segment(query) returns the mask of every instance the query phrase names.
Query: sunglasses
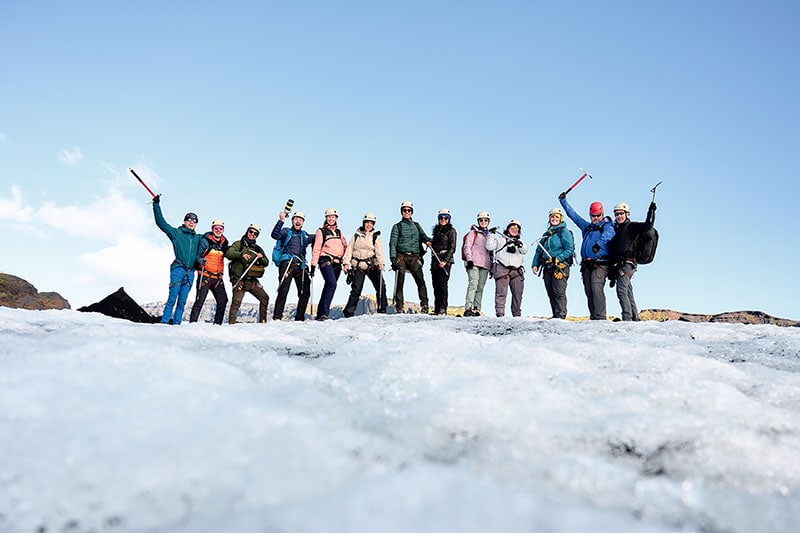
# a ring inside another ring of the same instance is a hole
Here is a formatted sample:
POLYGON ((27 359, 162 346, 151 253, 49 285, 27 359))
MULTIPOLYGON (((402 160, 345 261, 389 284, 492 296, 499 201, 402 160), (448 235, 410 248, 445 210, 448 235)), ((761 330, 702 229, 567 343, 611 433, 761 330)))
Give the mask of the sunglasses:
POLYGON ((412 212, 412 209, 408 208, 405 208, 401 209, 401 212, 412 212))
POLYGON ((593 218, 602 218, 603 216, 603 214, 601 213, 599 214, 591 214, 590 217, 593 218))
POLYGON ((249 229, 248 231, 247 229, 247 234, 251 234, 257 236, 259 235, 259 232, 255 231, 256 230, 249 229))
POLYGON ((615 212, 614 215, 617 216, 624 216, 625 214, 625 212, 615 212))
POLYGON ((450 220, 450 217, 446 215, 442 215, 437 218, 440 220, 450 220))
POLYGON ((224 229, 224 227, 222 226, 216 225, 212 227, 212 231, 223 231, 224 229))
POLYGON ((478 219, 478 221, 479 223, 484 222, 488 223, 490 220, 486 218, 482 218, 478 219))

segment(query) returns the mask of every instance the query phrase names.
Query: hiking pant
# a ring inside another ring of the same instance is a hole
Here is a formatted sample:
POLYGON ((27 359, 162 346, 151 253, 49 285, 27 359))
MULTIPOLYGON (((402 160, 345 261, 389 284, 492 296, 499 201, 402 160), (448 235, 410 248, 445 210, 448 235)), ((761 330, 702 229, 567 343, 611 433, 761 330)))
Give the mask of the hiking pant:
POLYGON ((367 271, 356 268, 352 271, 351 292, 343 313, 345 317, 350 317, 354 316, 362 292, 365 279, 368 277, 372 283, 376 291, 377 313, 385 313, 388 305, 386 291, 386 286, 380 268, 369 268, 367 271))
POLYGON ((551 266, 546 266, 543 272, 543 280, 550 304, 552 313, 552 318, 559 318, 564 319, 567 315, 567 298, 566 293, 569 275, 569 266, 565 267, 562 271, 563 275, 562 279, 555 279, 554 274, 558 269, 551 266))
POLYGON ((598 264, 593 261, 583 261, 581 264, 581 272, 584 289, 587 298, 589 311, 591 320, 607 320, 606 303, 604 288, 608 272, 608 265, 598 264))
POLYGON ((474 265, 471 269, 467 269, 468 283, 465 304, 465 309, 481 309, 482 300, 484 288, 489 276, 489 270, 474 265))
POLYGON ((292 281, 294 281, 298 292, 298 302, 295 315, 295 321, 301 321, 305 320, 305 312, 310 297, 311 285, 311 279, 306 269, 299 264, 289 260, 286 260, 280 263, 278 274, 279 284, 275 304, 273 311, 273 319, 278 320, 282 320, 285 306, 288 294, 292 281))
POLYGON ((316 319, 329 315, 331 303, 334 296, 337 284, 342 268, 341 263, 335 263, 329 260, 319 263, 319 270, 324 280, 324 284, 317 310, 316 319))
POLYGON ((394 303, 396 310, 400 311, 405 308, 403 292, 405 273, 410 272, 417 286, 420 303, 421 308, 427 309, 429 303, 428 300, 427 288, 425 283, 423 271, 423 262, 421 257, 412 253, 402 253, 397 258, 395 265, 395 284, 394 303))
POLYGON ((172 265, 170 271, 170 281, 168 298, 162 314, 161 323, 172 323, 178 326, 182 321, 185 305, 189 294, 193 284, 194 276, 194 270, 188 269, 179 265, 172 265))
POLYGON ((259 302, 259 322, 263 323, 267 321, 267 317, 269 302, 269 298, 257 278, 245 278, 234 288, 229 313, 229 323, 232 324, 236 323, 240 307, 243 299, 246 293, 252 294, 259 302))
POLYGON ((634 292, 632 284, 632 278, 637 269, 635 265, 629 262, 627 262, 619 268, 617 272, 616 283, 616 291, 621 309, 621 317, 623 321, 639 321, 638 309, 634 297, 634 292))
POLYGON ((446 314, 448 307, 448 286, 450 270, 453 266, 447 262, 445 268, 440 268, 438 262, 431 267, 432 284, 434 293, 434 314, 446 314))
POLYGON ((496 285, 495 288, 495 311, 497 317, 503 317, 505 313, 507 294, 510 288, 512 297, 511 306, 512 316, 517 317, 521 316, 521 310, 522 296, 524 288, 524 268, 517 268, 510 269, 497 262, 495 269, 494 276, 496 285))
POLYGON ((216 301, 216 308, 214 318, 214 324, 221 325, 223 321, 228 298, 224 284, 221 278, 213 278, 206 276, 200 276, 195 302, 190 313, 190 323, 197 322, 201 311, 207 297, 209 291, 211 291, 216 301))

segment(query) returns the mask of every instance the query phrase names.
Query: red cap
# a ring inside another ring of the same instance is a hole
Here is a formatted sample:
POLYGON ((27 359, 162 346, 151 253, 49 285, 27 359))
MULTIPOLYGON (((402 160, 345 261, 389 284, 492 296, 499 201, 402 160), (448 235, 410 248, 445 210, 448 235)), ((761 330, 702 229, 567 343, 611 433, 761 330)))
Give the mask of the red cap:
POLYGON ((603 214, 604 210, 603 206, 601 202, 594 202, 590 204, 589 212, 591 216, 592 215, 603 214))

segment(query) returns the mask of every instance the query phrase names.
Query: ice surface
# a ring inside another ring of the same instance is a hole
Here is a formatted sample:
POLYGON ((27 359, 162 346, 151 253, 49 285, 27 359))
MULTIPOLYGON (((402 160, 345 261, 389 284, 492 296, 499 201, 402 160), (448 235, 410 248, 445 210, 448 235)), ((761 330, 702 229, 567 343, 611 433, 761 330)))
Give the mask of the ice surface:
POLYGON ((800 329, 731 324, 572 322, 533 319, 370 316, 316 323, 142 325, 75 311, 29 311, 0 308, 0 531, 111 531, 364 532, 795 531, 800 520, 800 329))

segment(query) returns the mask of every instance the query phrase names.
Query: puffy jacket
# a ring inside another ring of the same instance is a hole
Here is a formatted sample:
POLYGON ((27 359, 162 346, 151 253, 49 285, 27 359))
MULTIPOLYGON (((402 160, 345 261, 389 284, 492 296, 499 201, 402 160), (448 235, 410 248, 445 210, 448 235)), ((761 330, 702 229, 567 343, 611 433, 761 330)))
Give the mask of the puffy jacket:
POLYGON ((488 229, 482 230, 478 225, 472 225, 466 237, 463 247, 465 261, 472 261, 475 266, 487 269, 491 269, 491 259, 486 246, 486 242, 488 234, 488 229))
POLYGON ((577 214, 565 199, 560 200, 561 205, 565 210, 568 216, 582 231, 581 258, 584 260, 599 260, 608 261, 610 258, 609 241, 614 237, 615 233, 613 225, 609 217, 604 217, 600 223, 590 223, 577 214), (595 251, 595 245, 598 245, 595 251))
POLYGON ((206 275, 220 276, 224 270, 224 258, 230 244, 224 235, 217 239, 212 232, 208 232, 203 235, 198 247, 197 256, 198 270, 204 271, 206 275), (202 265, 202 259, 205 259, 205 265, 202 265))
POLYGON ((155 221, 157 225, 168 237, 172 243, 175 258, 172 265, 178 265, 188 269, 194 268, 197 263, 197 255, 198 245, 201 239, 201 235, 183 225, 177 227, 173 227, 168 224, 164 218, 161 210, 160 203, 153 203, 153 209, 155 221))
POLYGON ((635 255, 636 241, 639 235, 648 231, 653 228, 655 216, 655 204, 651 202, 645 222, 632 222, 629 217, 624 223, 614 223, 615 235, 609 244, 611 256, 614 260, 630 261, 635 261, 635 255))
POLYGON ((574 251, 574 238, 571 231, 566 226, 566 221, 562 221, 557 225, 549 227, 538 241, 532 263, 533 267, 543 265, 549 257, 553 257, 556 261, 564 263, 571 264, 574 251), (549 256, 542 250, 542 246, 550 254, 549 256))
POLYGON ((343 258, 347 245, 347 241, 336 226, 332 227, 325 226, 316 230, 312 252, 311 266, 318 266, 319 258, 325 256, 340 260, 343 258), (337 230, 339 233, 338 237, 336 234, 337 230))
MULTIPOLYGON (((433 236, 431 240, 431 246, 438 256, 441 261, 450 264, 454 263, 454 255, 456 250, 457 240, 457 233, 451 223, 444 225, 437 224, 433 229, 433 236)), ((431 261, 432 266, 438 267, 438 262, 435 257, 431 261)))
POLYGON ((305 259, 307 246, 314 243, 314 237, 309 235, 306 231, 302 229, 298 231, 291 226, 284 228, 284 222, 279 219, 271 232, 271 237, 277 241, 283 242, 287 235, 291 233, 291 237, 284 248, 279 262, 292 259, 299 259, 301 263, 301 267, 305 268, 305 259))
POLYGON ((487 250, 494 253, 494 260, 507 268, 518 268, 522 266, 524 257, 528 250, 528 246, 518 237, 516 239, 520 241, 520 245, 513 244, 514 238, 505 233, 494 233, 490 232, 486 241, 486 246, 487 250))
POLYGON ((365 270, 374 263, 380 268, 385 268, 385 259, 382 249, 382 242, 380 231, 371 231, 367 232, 363 227, 359 227, 348 244, 343 259, 343 263, 349 263, 351 267, 365 270))
POLYGON ((411 219, 402 219, 393 226, 391 231, 389 248, 390 258, 394 260, 399 254, 406 253, 411 253, 421 255, 425 254, 424 243, 431 240, 425 233, 421 226, 411 219))
POLYGON ((254 241, 250 241, 244 236, 240 240, 233 243, 228 249, 225 255, 230 261, 229 266, 229 276, 231 283, 236 283, 259 252, 263 257, 258 260, 250 269, 247 273, 247 278, 258 278, 263 276, 265 269, 269 264, 266 254, 261 246, 254 241), (247 253, 251 258, 247 260, 242 256, 247 253))

